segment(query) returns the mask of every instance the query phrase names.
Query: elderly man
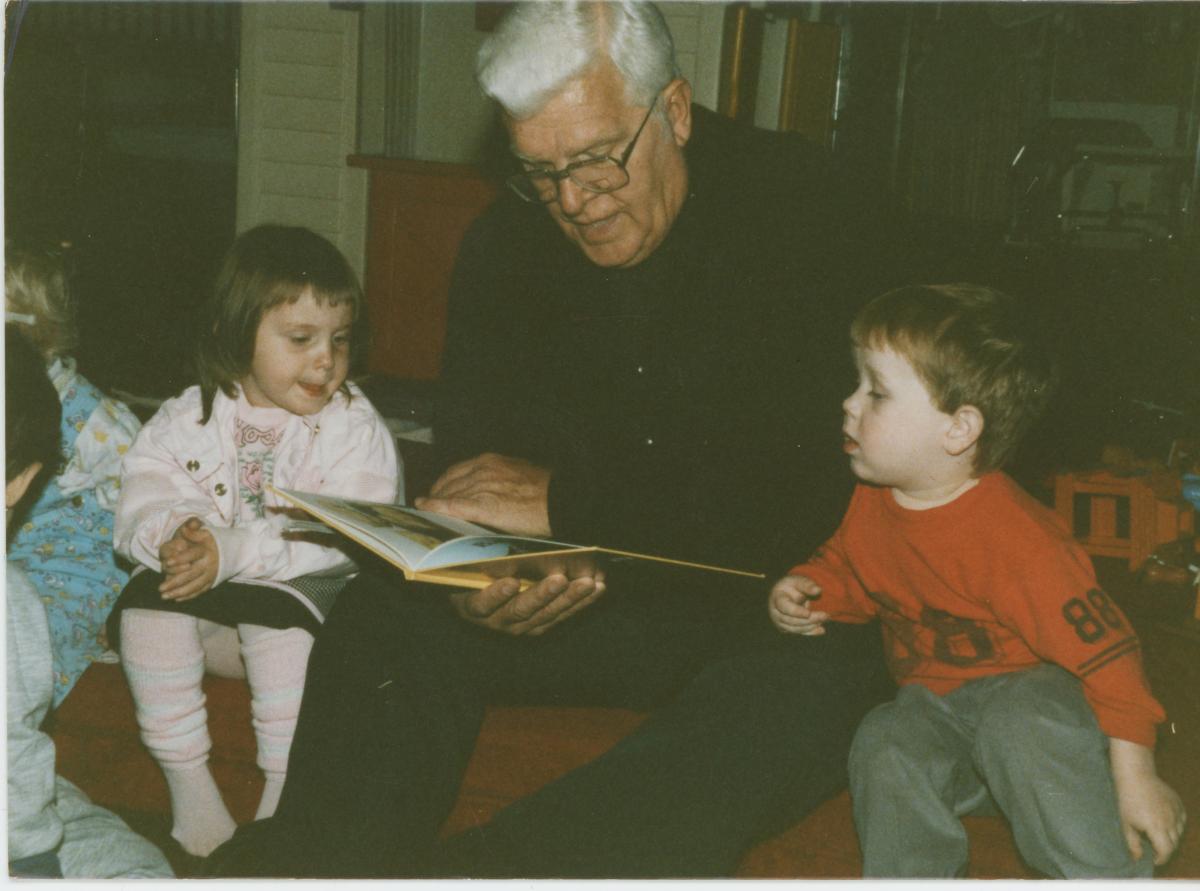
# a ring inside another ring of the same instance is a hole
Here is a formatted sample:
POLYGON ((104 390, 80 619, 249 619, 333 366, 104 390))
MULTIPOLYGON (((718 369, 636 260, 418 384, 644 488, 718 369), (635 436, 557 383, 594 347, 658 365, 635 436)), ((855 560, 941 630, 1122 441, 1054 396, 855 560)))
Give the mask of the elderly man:
MULTIPOLYGON (((464 241, 456 267, 436 438, 447 468, 418 506, 500 528, 778 574, 810 552, 836 524, 849 487, 838 435, 846 318, 855 299, 877 291, 885 247, 822 154, 793 138, 742 128, 693 105, 660 13, 649 4, 529 4, 516 7, 479 52, 479 82, 501 107, 519 169, 464 241)), ((841 787, 848 743, 859 716, 883 694, 874 629, 832 628, 825 638, 799 639, 774 634, 766 618, 766 584, 716 574, 619 567, 606 578, 551 576, 521 592, 512 578, 469 593, 404 583, 396 573, 367 571, 343 593, 314 649, 285 789, 275 818, 244 828, 211 858, 211 873, 229 875, 693 876, 731 874, 750 844, 780 829, 841 787), (502 811, 490 824, 439 844, 436 835, 453 804, 487 704, 624 705, 652 711, 646 723, 606 755, 502 811)))

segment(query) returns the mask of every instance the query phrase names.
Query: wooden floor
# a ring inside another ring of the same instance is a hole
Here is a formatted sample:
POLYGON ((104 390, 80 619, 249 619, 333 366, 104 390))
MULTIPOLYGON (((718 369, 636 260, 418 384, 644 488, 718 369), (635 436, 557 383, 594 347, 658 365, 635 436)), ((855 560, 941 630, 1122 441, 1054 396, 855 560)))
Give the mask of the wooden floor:
MULTIPOLYGON (((1159 878, 1200 879, 1200 759, 1200 623, 1191 618, 1195 595, 1185 588, 1144 585, 1128 573, 1120 562, 1101 560, 1096 565, 1103 585, 1119 601, 1140 633, 1147 672, 1155 693, 1169 713, 1158 747, 1159 773, 1182 797, 1192 820, 1176 855, 1155 873, 1159 878)), ((790 875, 802 878, 854 878, 861 875, 861 864, 847 796, 842 795, 824 804, 801 825, 756 849, 739 874, 744 878, 778 878, 790 875), (795 872, 797 861, 805 864, 802 875, 795 872), (798 860, 797 849, 810 855, 798 860)), ((981 819, 972 823, 971 876, 978 878, 1036 878, 1035 874, 1020 865, 1006 825, 1000 821, 981 819)), ((195 876, 199 861, 184 854, 169 837, 169 822, 162 814, 122 813, 131 825, 163 848, 180 877, 195 876)))

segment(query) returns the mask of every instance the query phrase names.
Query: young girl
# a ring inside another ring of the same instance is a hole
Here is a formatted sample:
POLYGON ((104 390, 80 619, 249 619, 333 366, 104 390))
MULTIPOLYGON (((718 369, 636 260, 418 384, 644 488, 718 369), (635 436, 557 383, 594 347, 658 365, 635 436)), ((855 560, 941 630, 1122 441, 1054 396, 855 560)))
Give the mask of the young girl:
POLYGON ((100 639, 103 625, 129 575, 115 563, 112 544, 113 512, 117 499, 121 461, 141 425, 125 405, 106 396, 78 372, 70 353, 78 342, 74 308, 61 249, 50 251, 6 244, 5 294, 7 315, 39 350, 62 406, 60 464, 18 528, 7 557, 29 577, 47 611, 53 652, 53 706, 57 706, 68 694, 85 669, 105 652, 100 639))
POLYGON ((402 497, 395 446, 382 419, 346 374, 362 344, 362 294, 347 263, 330 242, 300 227, 261 226, 239 236, 224 262, 202 322, 198 353, 199 384, 166 403, 142 430, 124 462, 115 533, 116 549, 140 565, 119 599, 109 624, 109 636, 118 642, 144 742, 164 770, 172 803, 174 837, 191 855, 206 856, 236 829, 208 768, 209 739, 201 682, 205 669, 236 676, 242 665, 250 686, 259 765, 267 779, 255 819, 271 816, 281 792, 313 635, 354 566, 339 550, 285 533, 287 516, 269 486, 386 502, 402 497))

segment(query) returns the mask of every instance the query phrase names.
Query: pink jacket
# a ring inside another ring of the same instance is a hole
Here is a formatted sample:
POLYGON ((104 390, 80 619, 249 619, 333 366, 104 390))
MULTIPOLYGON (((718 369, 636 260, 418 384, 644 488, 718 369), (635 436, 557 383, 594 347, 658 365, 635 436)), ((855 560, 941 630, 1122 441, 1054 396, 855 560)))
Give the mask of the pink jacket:
MULTIPOLYGON (((120 555, 160 572, 159 550, 181 524, 193 515, 201 519, 217 541, 220 559, 216 584, 231 579, 285 580, 312 573, 351 572, 354 565, 336 548, 282 538, 287 515, 280 513, 237 526, 237 458, 234 435, 237 401, 217 392, 209 422, 200 426, 201 404, 199 387, 192 387, 164 403, 140 432, 123 461, 113 543, 120 555)), ((403 502, 402 478, 394 441, 380 415, 357 387, 351 383, 352 400, 340 393, 316 416, 292 416, 274 457, 274 486, 382 502, 403 502)), ((268 508, 286 506, 282 500, 267 490, 264 497, 268 508)))

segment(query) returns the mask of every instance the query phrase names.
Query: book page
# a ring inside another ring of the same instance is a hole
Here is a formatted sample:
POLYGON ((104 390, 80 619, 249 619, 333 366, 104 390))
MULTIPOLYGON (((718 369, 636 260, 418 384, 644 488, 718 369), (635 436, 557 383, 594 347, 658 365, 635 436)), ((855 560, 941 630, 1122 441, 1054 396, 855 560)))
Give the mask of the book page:
POLYGON ((437 546, 423 557, 415 568, 425 571, 446 566, 459 566, 504 557, 574 550, 576 546, 544 540, 494 534, 477 534, 448 541, 437 546))

